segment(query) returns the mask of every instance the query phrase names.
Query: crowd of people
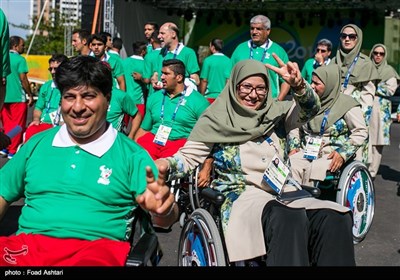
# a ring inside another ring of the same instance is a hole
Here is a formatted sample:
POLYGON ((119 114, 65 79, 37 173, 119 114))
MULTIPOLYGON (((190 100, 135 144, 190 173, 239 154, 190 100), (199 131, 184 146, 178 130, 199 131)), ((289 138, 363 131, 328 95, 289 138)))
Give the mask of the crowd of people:
POLYGON ((286 179, 291 177, 301 184, 311 186, 316 181, 323 181, 327 171, 336 172, 353 158, 364 163, 375 178, 381 161, 383 147, 390 144, 390 102, 386 98, 393 95, 400 82, 400 77, 387 62, 387 47, 379 42, 373 47, 369 56, 362 54, 363 32, 356 24, 345 24, 338 35, 340 42, 335 56, 331 57, 332 43, 324 38, 316 43, 315 56, 306 61, 303 69, 291 61, 284 49, 270 38, 271 20, 263 14, 250 18, 250 39, 238 44, 230 58, 223 53, 224 41, 215 37, 209 42, 210 54, 200 67, 195 51, 181 42, 179 29, 173 21, 163 23, 147 22, 144 26, 145 40, 132 43, 133 56, 121 59, 122 39, 105 32, 93 34, 85 30, 73 30, 72 44, 78 55, 70 58, 56 53, 49 60, 49 70, 53 78, 41 87, 30 124, 26 124, 28 107, 34 105, 27 77, 28 69, 24 57, 24 39, 6 33, 7 26, 0 26, 5 33, 1 40, 3 54, 6 43, 9 52, 1 57, 3 83, 0 87, 0 106, 5 91, 4 104, 0 115, 4 133, 0 134, 0 153, 11 159, 0 170, 0 219, 11 204, 21 198, 25 200, 16 235, 0 237, 0 250, 8 252, 29 248, 25 253, 0 259, 0 265, 45 266, 124 265, 129 248, 130 226, 135 208, 141 207, 150 213, 155 226, 167 228, 177 221, 179 209, 168 186, 168 180, 185 176, 198 166, 202 166, 199 176, 199 186, 210 186, 225 195, 226 199, 221 208, 222 227, 229 261, 233 262, 266 256, 267 266, 355 266, 352 231, 353 219, 351 210, 335 202, 304 196, 285 203, 275 198, 285 193, 297 191, 298 185, 288 185, 286 179), (12 138, 5 135, 17 125, 23 130, 12 138), (279 172, 283 177, 282 181, 273 176, 279 172), (217 175, 211 179, 211 169, 217 175))

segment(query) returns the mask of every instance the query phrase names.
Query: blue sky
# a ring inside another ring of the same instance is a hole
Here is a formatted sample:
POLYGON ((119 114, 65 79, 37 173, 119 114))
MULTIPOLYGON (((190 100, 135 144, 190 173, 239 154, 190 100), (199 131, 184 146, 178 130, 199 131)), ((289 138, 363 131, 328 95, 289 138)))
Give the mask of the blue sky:
MULTIPOLYGON (((7 18, 9 23, 17 24, 17 25, 22 24, 28 24, 29 22, 30 4, 30 0, 0 0, 0 7, 3 11, 7 18)), ((10 36, 16 35, 21 37, 25 39, 29 31, 14 27, 10 24, 9 26, 10 30, 10 36)))

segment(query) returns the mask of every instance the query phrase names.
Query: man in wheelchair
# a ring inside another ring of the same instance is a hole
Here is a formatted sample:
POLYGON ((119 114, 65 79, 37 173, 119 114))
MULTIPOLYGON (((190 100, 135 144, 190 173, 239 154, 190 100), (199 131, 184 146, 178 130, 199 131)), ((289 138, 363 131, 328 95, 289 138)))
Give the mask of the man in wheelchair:
MULTIPOLYGON (((233 68, 229 82, 215 102, 206 110, 195 126, 186 143, 174 156, 156 160, 157 167, 162 169, 169 168, 170 178, 183 176, 197 167, 212 153, 216 176, 212 183, 211 187, 224 195, 225 199, 221 205, 220 216, 228 263, 252 259, 265 256, 266 266, 354 266, 355 262, 352 235, 352 212, 336 202, 319 200, 312 197, 295 198, 286 200, 297 187, 285 185, 290 170, 283 159, 286 134, 279 133, 283 127, 287 132, 305 123, 319 112, 321 105, 318 96, 302 78, 297 64, 290 62, 286 65, 274 54, 280 68, 266 65, 254 60, 239 61, 233 68), (269 76, 266 67, 278 73, 290 85, 296 102, 289 101, 275 102, 271 96, 269 76), (272 162, 276 157, 281 158, 276 167, 272 162)), ((209 232, 203 230, 208 237, 209 232)))
POLYGON ((61 110, 65 124, 34 135, 0 171, 0 218, 2 218, 10 204, 24 196, 25 201, 19 221, 19 228, 15 235, 0 238, 1 266, 122 266, 126 264, 131 245, 128 241, 132 234, 131 223, 136 217, 137 209, 141 208, 152 213, 154 222, 163 226, 168 226, 177 220, 177 211, 172 194, 164 182, 165 170, 157 170, 153 161, 145 150, 123 134, 116 131, 105 119, 111 96, 112 80, 111 72, 108 66, 94 57, 86 56, 77 56, 59 66, 56 73, 56 82, 61 92, 61 110))

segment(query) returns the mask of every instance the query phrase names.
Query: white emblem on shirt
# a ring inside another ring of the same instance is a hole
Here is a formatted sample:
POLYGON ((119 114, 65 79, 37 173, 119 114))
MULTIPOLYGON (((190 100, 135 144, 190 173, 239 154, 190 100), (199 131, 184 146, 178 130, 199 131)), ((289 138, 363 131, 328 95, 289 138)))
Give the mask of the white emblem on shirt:
POLYGON ((100 184, 107 185, 111 184, 110 183, 109 177, 110 177, 112 173, 112 169, 105 167, 105 165, 103 165, 99 168, 101 172, 100 175, 100 177, 97 182, 100 184))

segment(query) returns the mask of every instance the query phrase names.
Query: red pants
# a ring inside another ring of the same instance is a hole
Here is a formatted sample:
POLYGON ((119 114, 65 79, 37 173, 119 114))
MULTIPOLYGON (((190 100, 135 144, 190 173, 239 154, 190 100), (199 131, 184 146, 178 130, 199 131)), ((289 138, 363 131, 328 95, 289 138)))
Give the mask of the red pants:
POLYGON ((11 130, 18 125, 22 128, 21 132, 11 139, 11 144, 7 148, 9 153, 14 154, 16 153, 18 146, 22 143, 23 139, 23 133, 25 132, 27 117, 27 103, 20 102, 18 103, 4 103, 1 113, 0 117, 3 124, 4 132, 7 133, 11 130))
POLYGON ((34 125, 28 126, 27 130, 26 128, 24 143, 26 143, 29 139, 33 135, 48 129, 52 128, 54 126, 51 124, 45 123, 41 123, 38 125, 34 125))
POLYGON ((186 143, 186 139, 168 140, 167 141, 165 146, 160 145, 153 142, 155 135, 149 132, 137 139, 137 143, 147 150, 151 157, 155 160, 157 159, 171 156, 176 153, 179 149, 181 147, 186 143))
POLYGON ((130 249, 130 243, 106 239, 100 239, 92 241, 78 239, 68 238, 61 239, 37 234, 27 234, 23 233, 18 235, 13 235, 8 237, 0 236, 0 266, 124 266, 130 249))

